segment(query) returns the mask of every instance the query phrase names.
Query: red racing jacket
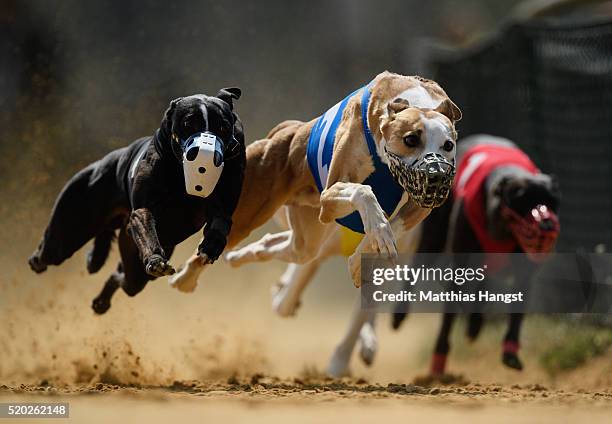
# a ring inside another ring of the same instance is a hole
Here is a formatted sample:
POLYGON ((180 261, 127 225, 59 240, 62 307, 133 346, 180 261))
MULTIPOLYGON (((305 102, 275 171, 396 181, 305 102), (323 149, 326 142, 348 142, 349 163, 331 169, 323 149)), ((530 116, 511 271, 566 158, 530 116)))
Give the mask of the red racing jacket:
POLYGON ((457 200, 462 200, 467 219, 476 235, 483 251, 489 253, 513 253, 519 244, 513 239, 497 240, 490 235, 487 229, 487 220, 484 199, 484 185, 487 177, 497 168, 507 166, 519 167, 533 174, 539 173, 538 168, 523 151, 516 147, 487 144, 480 144, 469 149, 463 156, 459 164, 453 188, 453 194, 457 200))

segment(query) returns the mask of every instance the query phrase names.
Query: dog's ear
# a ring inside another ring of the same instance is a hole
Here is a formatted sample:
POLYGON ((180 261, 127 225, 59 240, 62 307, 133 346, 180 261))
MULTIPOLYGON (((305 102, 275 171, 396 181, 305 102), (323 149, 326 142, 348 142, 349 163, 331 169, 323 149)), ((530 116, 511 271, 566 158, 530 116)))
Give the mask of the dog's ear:
POLYGON ((507 199, 504 198, 505 194, 506 187, 510 181, 510 176, 502 176, 499 180, 495 182, 493 186, 489 190, 486 199, 485 208, 489 217, 494 216, 495 213, 499 213, 501 204, 506 202, 507 199))
POLYGON ((410 107, 408 100, 401 98, 396 98, 396 99, 389 103, 388 102, 387 109, 388 118, 393 119, 394 115, 410 107))
POLYGON ((395 119, 395 115, 400 112, 410 107, 408 100, 400 98, 396 98, 396 99, 387 104, 387 114, 382 116, 380 124, 380 129, 383 134, 385 134, 387 128, 391 122, 395 119))
POLYGON ((237 87, 228 87, 226 88, 222 88, 218 93, 216 97, 224 101, 229 104, 233 110, 233 100, 238 100, 241 96, 241 89, 237 87))
POLYGON ((558 205, 558 204, 561 199, 561 192, 559 186, 558 178, 556 175, 552 174, 547 174, 549 178, 547 185, 547 189, 548 189, 552 197, 558 205))
POLYGON ((511 177, 507 176, 502 176, 495 184, 493 188, 493 195, 498 198, 501 199, 506 195, 506 189, 508 185, 511 180, 511 177))
POLYGON ((454 123, 460 120, 462 116, 461 110, 457 106, 457 105, 447 98, 439 104, 435 111, 444 115, 448 118, 454 123))
POLYGON ((554 174, 548 174, 550 179, 550 184, 549 186, 551 191, 555 192, 559 192, 559 184, 558 177, 554 174))
POLYGON ((170 102, 169 106, 165 112, 164 115, 161 126, 161 128, 169 134, 171 133, 172 129, 172 117, 177 105, 184 97, 180 97, 175 99, 170 102))

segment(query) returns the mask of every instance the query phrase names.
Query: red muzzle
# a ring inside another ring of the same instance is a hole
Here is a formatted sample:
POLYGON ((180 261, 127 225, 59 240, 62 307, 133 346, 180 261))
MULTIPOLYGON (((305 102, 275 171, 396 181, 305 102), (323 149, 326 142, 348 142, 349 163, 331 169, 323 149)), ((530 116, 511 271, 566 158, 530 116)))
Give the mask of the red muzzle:
POLYGON ((536 262, 541 262, 546 258, 547 254, 552 251, 560 231, 560 225, 557 215, 545 205, 538 205, 529 212, 526 216, 522 216, 507 206, 502 205, 501 212, 503 217, 508 223, 509 228, 520 246, 530 259, 536 262))

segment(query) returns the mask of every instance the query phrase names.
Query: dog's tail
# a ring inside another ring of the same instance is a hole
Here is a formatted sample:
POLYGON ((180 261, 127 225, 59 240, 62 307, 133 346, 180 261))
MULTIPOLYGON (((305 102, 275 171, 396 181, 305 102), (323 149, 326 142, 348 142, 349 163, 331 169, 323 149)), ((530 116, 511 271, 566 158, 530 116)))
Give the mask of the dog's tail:
POLYGON ((302 125, 303 123, 302 121, 296 120, 287 120, 278 124, 270 130, 266 137, 267 139, 272 138, 278 133, 281 131, 294 126, 302 125))
POLYGON ((107 229, 96 236, 93 246, 87 256, 87 269, 90 274, 98 272, 102 267, 108 258, 111 248, 112 243, 115 238, 115 231, 111 229, 107 229))

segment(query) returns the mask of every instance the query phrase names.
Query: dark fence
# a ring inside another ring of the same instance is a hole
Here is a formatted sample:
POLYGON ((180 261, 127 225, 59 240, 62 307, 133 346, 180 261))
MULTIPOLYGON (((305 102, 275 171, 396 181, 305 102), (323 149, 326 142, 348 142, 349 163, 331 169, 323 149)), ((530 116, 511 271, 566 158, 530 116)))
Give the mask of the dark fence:
POLYGON ((543 171, 557 175, 562 195, 561 214, 562 233, 558 245, 559 251, 572 251, 578 248, 592 250, 597 244, 604 244, 608 250, 612 249, 612 22, 557 24, 536 21, 511 25, 492 39, 476 48, 452 54, 436 55, 430 64, 434 77, 462 109, 463 118, 459 125, 460 136, 481 133, 488 133, 509 138, 519 144, 535 161, 543 171))

